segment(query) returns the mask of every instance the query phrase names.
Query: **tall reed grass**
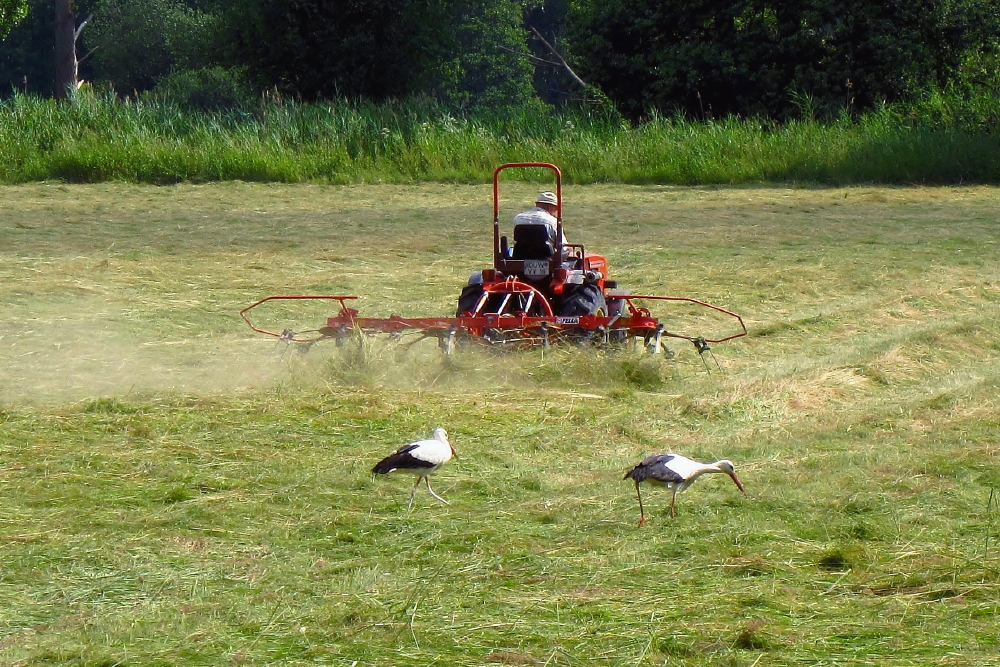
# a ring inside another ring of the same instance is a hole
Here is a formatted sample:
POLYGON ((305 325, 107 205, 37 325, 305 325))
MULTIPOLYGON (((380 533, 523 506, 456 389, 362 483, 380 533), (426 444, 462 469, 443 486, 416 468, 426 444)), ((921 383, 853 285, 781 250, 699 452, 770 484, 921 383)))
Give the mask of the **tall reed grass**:
POLYGON ((858 117, 821 121, 808 119, 780 124, 752 119, 701 121, 655 115, 640 124, 631 124, 611 113, 525 111, 519 114, 457 117, 431 101, 299 103, 265 98, 257 108, 203 113, 152 100, 124 100, 89 93, 70 103, 19 95, 0 103, 0 182, 13 183, 55 179, 73 182, 119 181, 153 183, 198 182, 227 180, 342 183, 375 182, 483 182, 501 162, 530 160, 557 162, 574 183, 744 184, 761 182, 927 184, 1000 182, 1000 146, 991 128, 997 126, 998 109, 965 104, 958 108, 941 96, 904 109, 887 108, 858 117))

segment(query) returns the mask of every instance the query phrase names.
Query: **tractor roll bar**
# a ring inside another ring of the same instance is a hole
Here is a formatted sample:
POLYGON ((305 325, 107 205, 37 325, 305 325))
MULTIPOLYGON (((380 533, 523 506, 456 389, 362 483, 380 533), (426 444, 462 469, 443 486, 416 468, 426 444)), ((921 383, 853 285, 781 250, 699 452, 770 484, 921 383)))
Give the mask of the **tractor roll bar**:
POLYGON ((501 165, 495 169, 493 177, 494 238, 494 248, 495 255, 499 253, 500 245, 499 218, 499 179, 501 171, 511 168, 544 168, 551 169, 555 175, 556 183, 557 213, 557 242, 560 246, 557 251, 556 257, 561 256, 561 241, 563 237, 562 220, 561 170, 555 164, 539 162, 516 162, 501 165))

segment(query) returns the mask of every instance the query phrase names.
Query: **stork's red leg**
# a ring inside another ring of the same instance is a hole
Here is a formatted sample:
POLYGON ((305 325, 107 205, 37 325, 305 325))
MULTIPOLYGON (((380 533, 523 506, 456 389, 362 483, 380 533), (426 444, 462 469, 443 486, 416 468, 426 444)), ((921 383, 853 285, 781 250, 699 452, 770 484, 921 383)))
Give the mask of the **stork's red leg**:
POLYGON ((638 481, 636 481, 635 484, 640 510, 641 517, 638 526, 641 527, 645 524, 646 520, 644 513, 643 504, 641 499, 641 495, 638 481))

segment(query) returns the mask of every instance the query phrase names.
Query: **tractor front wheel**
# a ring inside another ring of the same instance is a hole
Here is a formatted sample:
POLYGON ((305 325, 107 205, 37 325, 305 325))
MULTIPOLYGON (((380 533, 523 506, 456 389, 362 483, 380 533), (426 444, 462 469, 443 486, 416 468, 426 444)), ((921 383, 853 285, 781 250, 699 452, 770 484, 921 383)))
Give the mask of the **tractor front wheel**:
POLYGON ((484 291, 482 285, 478 284, 471 284, 464 287, 458 300, 456 316, 460 316, 465 312, 472 313, 481 297, 484 291))

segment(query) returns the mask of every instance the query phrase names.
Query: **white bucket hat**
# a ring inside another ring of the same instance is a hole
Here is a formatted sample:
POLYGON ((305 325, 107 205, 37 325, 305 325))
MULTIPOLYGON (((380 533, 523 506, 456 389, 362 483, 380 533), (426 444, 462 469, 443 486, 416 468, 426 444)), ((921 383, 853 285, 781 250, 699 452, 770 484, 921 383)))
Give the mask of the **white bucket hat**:
POLYGON ((553 192, 547 191, 539 194, 536 200, 536 204, 543 204, 558 205, 556 196, 553 192))

